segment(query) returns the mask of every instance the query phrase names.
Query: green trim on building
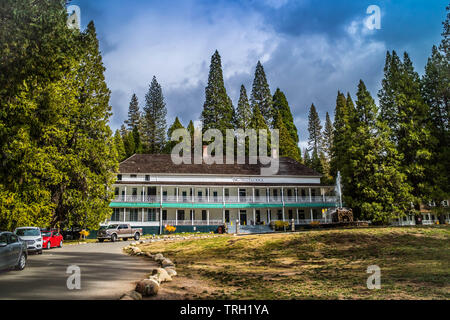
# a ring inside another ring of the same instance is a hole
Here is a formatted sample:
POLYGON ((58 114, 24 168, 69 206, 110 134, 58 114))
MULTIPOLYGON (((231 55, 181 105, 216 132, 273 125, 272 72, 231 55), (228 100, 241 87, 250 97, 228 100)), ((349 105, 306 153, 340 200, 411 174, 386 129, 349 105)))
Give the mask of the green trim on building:
POLYGON ((309 208, 314 207, 328 208, 332 208, 336 207, 336 204, 330 203, 288 203, 290 204, 285 204, 285 207, 304 208, 303 207, 309 208))

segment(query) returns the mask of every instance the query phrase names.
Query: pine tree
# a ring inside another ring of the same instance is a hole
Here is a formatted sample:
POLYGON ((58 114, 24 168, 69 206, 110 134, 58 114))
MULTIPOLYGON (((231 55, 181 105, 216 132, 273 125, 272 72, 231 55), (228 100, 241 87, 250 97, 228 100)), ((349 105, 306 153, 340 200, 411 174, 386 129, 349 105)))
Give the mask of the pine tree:
POLYGON ((171 141, 172 134, 175 130, 180 129, 184 129, 184 127, 180 121, 178 117, 176 117, 173 124, 169 127, 167 134, 167 139, 168 143, 167 144, 166 150, 165 152, 169 154, 171 153, 173 148, 179 143, 180 143, 182 139, 181 138, 177 141, 171 141))
POLYGON ((141 114, 139 108, 138 98, 137 98, 136 94, 133 94, 129 105, 128 117, 126 121, 125 119, 125 123, 127 126, 129 131, 132 131, 135 127, 139 127, 141 119, 141 114))
POLYGON ((114 143, 118 156, 118 158, 119 162, 120 162, 126 159, 125 147, 123 141, 122 137, 119 130, 116 130, 114 137, 114 143))
MULTIPOLYGON (((425 73, 422 79, 422 95, 429 108, 429 115, 431 124, 431 134, 436 143, 432 147, 432 154, 425 175, 428 179, 428 184, 434 186, 431 190, 430 198, 436 205, 435 211, 440 218, 441 223, 444 222, 442 215, 446 210, 442 207, 442 201, 447 199, 450 192, 450 176, 448 172, 450 165, 450 91, 449 87, 450 79, 449 31, 450 12, 448 12, 446 21, 443 23, 444 30, 442 34, 443 38, 440 47, 433 46, 431 55, 425 68, 425 73)), ((450 6, 448 6, 446 11, 450 11, 450 6)))
POLYGON ((234 129, 234 109, 231 100, 228 96, 225 88, 221 62, 221 58, 218 51, 216 50, 211 59, 210 69, 207 87, 205 89, 205 101, 201 117, 204 132, 209 129, 217 129, 221 131, 224 137, 226 136, 226 129, 234 129))
POLYGON ((390 128, 392 132, 392 139, 403 159, 401 163, 402 171, 408 178, 408 182, 413 188, 413 193, 416 203, 425 201, 430 198, 431 188, 426 178, 426 170, 431 157, 431 150, 434 142, 430 133, 429 110, 421 95, 420 80, 418 75, 414 70, 412 63, 406 52, 402 63, 394 51, 391 56, 387 55, 385 71, 385 77, 382 83, 382 88, 379 93, 381 112, 381 118, 390 128))
POLYGON ((143 153, 143 147, 141 141, 140 133, 138 128, 139 127, 135 126, 132 131, 131 133, 133 137, 134 147, 134 152, 132 153, 139 154, 143 153))
POLYGON ((125 128, 127 127, 123 124, 122 124, 120 129, 120 133, 123 139, 127 134, 128 132, 129 131, 125 128))
POLYGON ((301 159, 301 152, 298 146, 299 140, 297 128, 294 123, 294 121, 290 107, 284 93, 278 88, 277 89, 273 97, 273 108, 274 112, 279 111, 283 121, 292 139, 296 146, 298 155, 298 159, 301 159))
POLYGON ((236 128, 245 130, 249 128, 250 123, 252 116, 252 110, 249 103, 247 94, 246 89, 244 85, 241 85, 239 103, 238 101, 238 106, 236 112, 236 128))
POLYGON ((309 147, 309 151, 315 151, 318 156, 323 149, 323 145, 322 128, 320 120, 314 104, 312 104, 310 110, 308 118, 308 126, 309 138, 308 143, 309 147))
POLYGON ((352 134, 353 145, 349 150, 350 158, 349 165, 350 169, 346 173, 350 179, 346 179, 345 189, 351 191, 344 194, 344 199, 347 205, 352 206, 356 218, 369 219, 374 222, 387 223, 392 219, 403 216, 408 210, 412 198, 409 193, 411 189, 406 180, 406 175, 400 172, 400 157, 392 141, 389 140, 390 129, 377 118, 378 109, 375 104, 363 81, 359 81, 356 106, 352 121, 355 125, 352 134))
POLYGON ((322 164, 324 173, 323 179, 323 183, 328 184, 332 184, 333 180, 331 172, 331 159, 332 155, 333 135, 334 128, 332 123, 328 111, 326 114, 326 119, 323 134, 323 147, 324 151, 322 164))
POLYGON ((162 89, 155 76, 154 75, 149 90, 145 97, 146 101, 146 106, 145 104, 142 125, 142 137, 148 153, 153 154, 158 154, 163 152, 166 148, 166 133, 167 128, 166 119, 167 111, 162 89))
POLYGON ((278 110, 275 118, 274 129, 279 129, 279 153, 281 157, 288 157, 297 161, 300 163, 302 162, 301 155, 299 152, 299 149, 297 145, 293 140, 285 125, 284 124, 283 119, 280 112, 278 110))
POLYGON ((271 125, 273 124, 273 119, 274 115, 273 110, 273 104, 272 97, 264 69, 260 61, 258 61, 255 72, 255 75, 253 83, 251 98, 251 105, 253 109, 257 106, 259 109, 265 120, 266 124, 271 125))

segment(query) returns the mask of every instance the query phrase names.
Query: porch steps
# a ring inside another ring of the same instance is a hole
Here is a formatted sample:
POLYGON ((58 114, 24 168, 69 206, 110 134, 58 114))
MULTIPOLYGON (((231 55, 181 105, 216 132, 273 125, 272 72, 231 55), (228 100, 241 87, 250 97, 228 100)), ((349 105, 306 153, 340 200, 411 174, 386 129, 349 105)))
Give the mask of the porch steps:
MULTIPOLYGON (((269 233, 273 233, 274 231, 267 225, 240 225, 239 228, 239 234, 252 234, 269 233)), ((232 226, 228 224, 228 233, 235 233, 236 231, 236 227, 234 223, 232 226)))

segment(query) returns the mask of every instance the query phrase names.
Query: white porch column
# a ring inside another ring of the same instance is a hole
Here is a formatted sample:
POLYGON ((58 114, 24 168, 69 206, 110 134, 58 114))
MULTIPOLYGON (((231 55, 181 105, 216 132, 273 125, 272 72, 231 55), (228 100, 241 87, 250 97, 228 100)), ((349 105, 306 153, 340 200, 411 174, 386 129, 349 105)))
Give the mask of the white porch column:
POLYGON ((223 219, 223 223, 226 223, 225 218, 225 208, 222 208, 223 219))
POLYGON ((238 192, 237 193, 237 197, 238 201, 236 202, 240 203, 240 189, 238 186, 237 190, 238 192))
POLYGON ((252 194, 253 199, 253 203, 255 203, 255 189, 253 186, 252 190, 253 196, 252 194))
POLYGON ((190 210, 191 222, 192 227, 194 225, 195 215, 195 210, 191 209, 193 210, 190 210))
POLYGON ((222 189, 223 193, 222 191, 222 196, 223 204, 225 204, 225 188, 223 187, 222 189))
POLYGON ((285 221, 285 207, 283 203, 282 210, 282 221, 285 221))
POLYGON ((312 202, 312 195, 311 188, 309 188, 309 194, 310 202, 312 202))
POLYGON ((144 220, 144 214, 145 210, 146 209, 142 208, 142 212, 141 221, 143 224, 144 220))
POLYGON ((124 208, 124 217, 123 222, 126 222, 126 214, 127 208, 124 208))
POLYGON ((299 218, 299 210, 297 207, 296 211, 297 223, 300 219, 299 218))
POLYGON ((210 221, 209 223, 210 219, 210 211, 208 208, 207 213, 207 225, 210 225, 210 221))
POLYGON ((176 201, 178 204, 179 200, 179 187, 177 187, 176 190, 176 201))
POLYGON ((322 195, 323 203, 325 203, 325 189, 323 188, 321 188, 322 195))
POLYGON ((163 188, 164 187, 160 186, 160 201, 161 205, 163 201, 163 188))
POLYGON ((176 209, 175 216, 175 223, 176 227, 178 224, 177 220, 178 222, 178 209, 176 209))
POLYGON ((126 185, 124 189, 125 189, 124 201, 126 202, 127 200, 127 187, 126 185))
POLYGON ((270 200, 270 188, 267 188, 266 191, 266 195, 267 201, 269 204, 270 200))
POLYGON ((310 207, 310 212, 311 222, 314 221, 313 213, 313 209, 311 208, 310 207))
POLYGON ((256 225, 256 210, 257 209, 253 208, 253 224, 256 225))
POLYGON ((207 188, 208 196, 208 200, 207 200, 209 204, 210 200, 210 188, 207 188))
POLYGON ((145 187, 142 187, 142 201, 145 202, 145 187))
POLYGON ((285 188, 281 187, 281 195, 283 206, 284 204, 284 189, 285 188))
POLYGON ((192 202, 196 202, 194 201, 195 197, 195 188, 193 187, 191 187, 192 196, 191 199, 192 202))

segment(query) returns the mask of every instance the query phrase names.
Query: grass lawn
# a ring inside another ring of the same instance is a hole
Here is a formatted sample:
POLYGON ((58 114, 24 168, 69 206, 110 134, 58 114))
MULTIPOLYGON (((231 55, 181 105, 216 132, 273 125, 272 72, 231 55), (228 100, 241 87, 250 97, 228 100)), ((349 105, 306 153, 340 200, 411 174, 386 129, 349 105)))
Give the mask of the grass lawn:
POLYGON ((140 246, 143 250, 153 253, 161 252, 175 262, 181 279, 197 281, 205 291, 189 294, 189 288, 181 287, 184 291, 184 297, 192 299, 450 299, 450 226, 432 226, 426 227, 344 229, 312 231, 298 233, 240 236, 227 235, 215 238, 168 242, 157 242, 140 246), (381 290, 368 290, 366 284, 368 276, 366 270, 369 265, 378 265, 381 269, 381 290))

